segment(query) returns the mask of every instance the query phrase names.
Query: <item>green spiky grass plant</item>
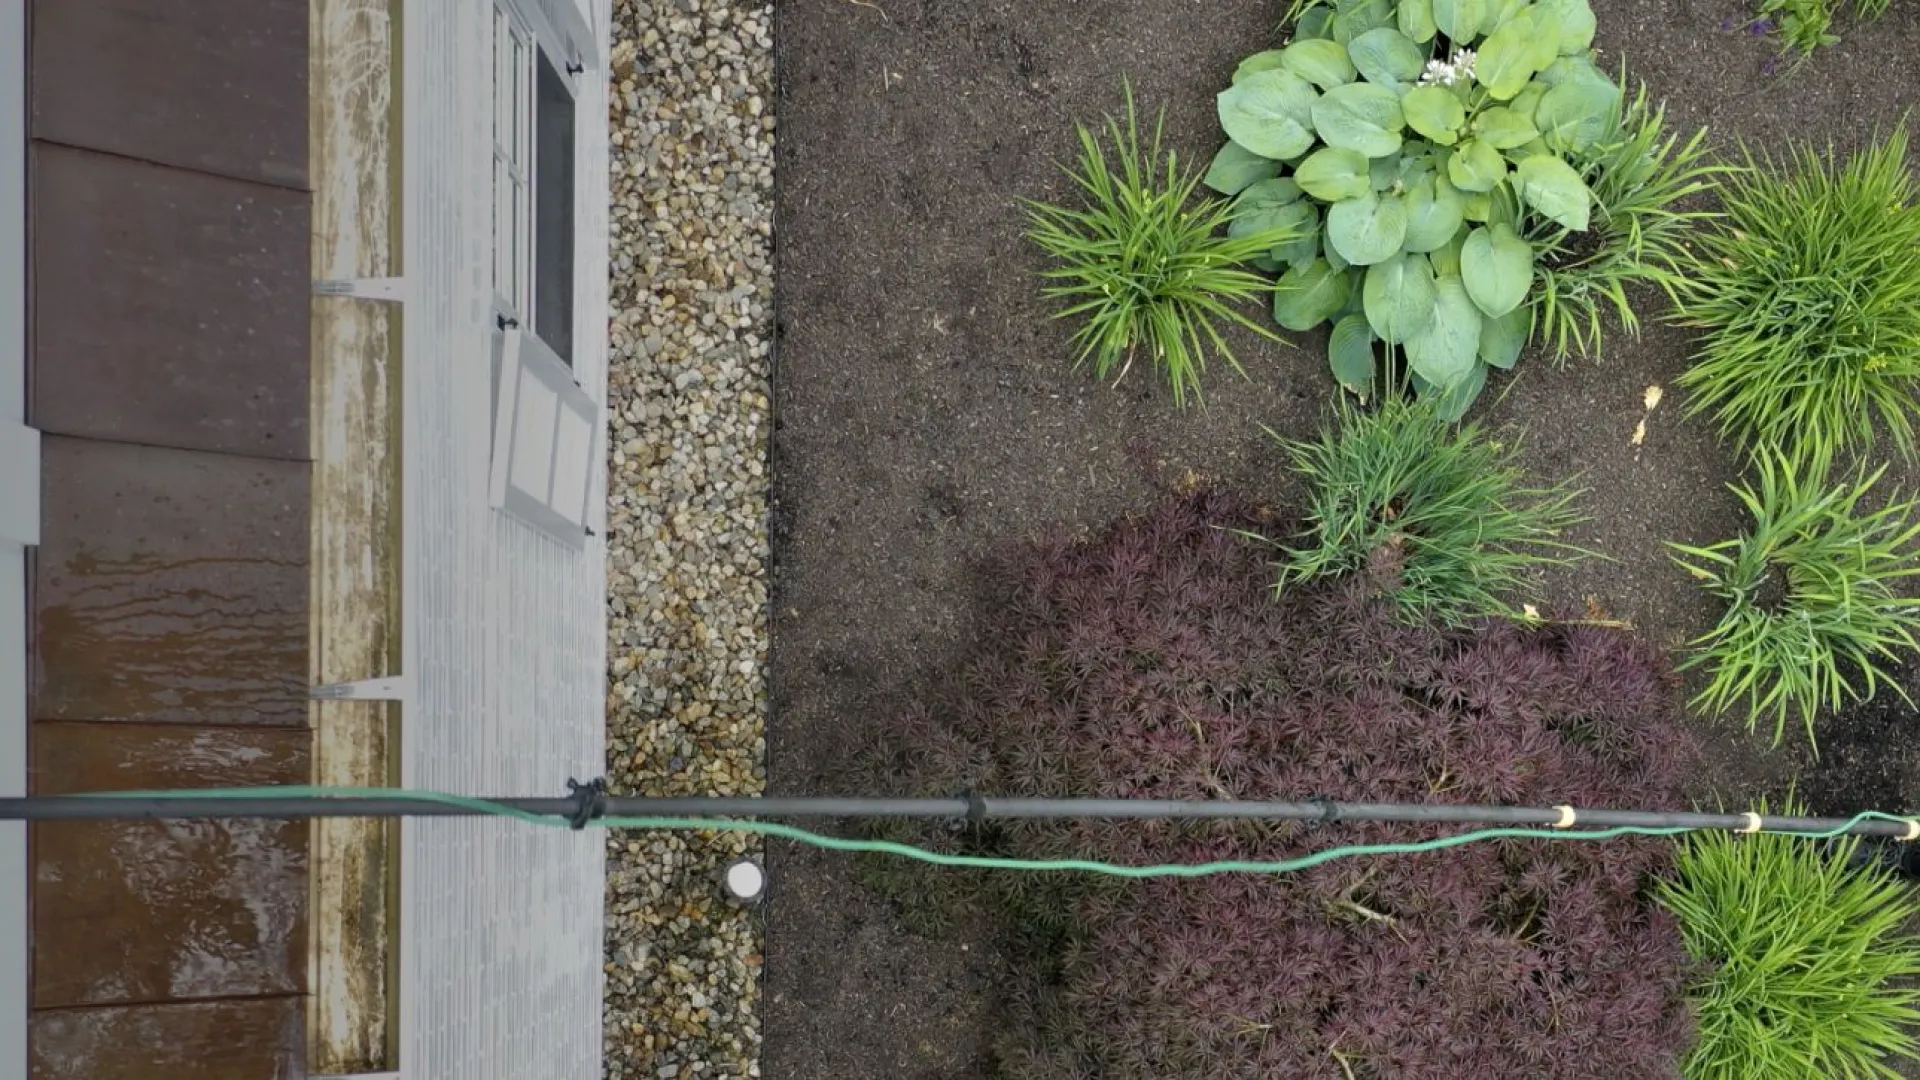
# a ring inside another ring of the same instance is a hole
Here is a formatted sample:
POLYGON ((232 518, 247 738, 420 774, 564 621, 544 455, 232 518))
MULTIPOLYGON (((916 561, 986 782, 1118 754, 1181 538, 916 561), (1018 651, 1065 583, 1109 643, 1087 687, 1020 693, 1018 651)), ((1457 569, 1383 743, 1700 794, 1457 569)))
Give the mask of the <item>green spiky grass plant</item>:
POLYGON ((1690 413, 1711 412, 1724 435, 1746 449, 1773 444, 1804 460, 1870 449, 1882 428, 1905 455, 1913 456, 1916 376, 1920 376, 1920 213, 1908 164, 1905 123, 1843 164, 1803 146, 1786 162, 1752 159, 1723 186, 1725 220, 1695 245, 1681 284, 1679 322, 1705 330, 1694 365, 1678 381, 1691 391, 1690 413))
POLYGON ((1694 650, 1679 669, 1705 668, 1710 681, 1693 702, 1716 715, 1740 705, 1751 730, 1770 719, 1777 746, 1791 717, 1800 719, 1812 743, 1815 718, 1821 709, 1838 709, 1849 700, 1866 701, 1883 685, 1906 697, 1888 669, 1919 647, 1920 600, 1901 595, 1896 586, 1919 573, 1912 544, 1920 532, 1914 501, 1897 499, 1874 511, 1860 507, 1886 468, 1830 484, 1824 463, 1800 464, 1772 449, 1756 454, 1757 489, 1740 482, 1730 486, 1753 520, 1746 534, 1702 548, 1670 543, 1675 559, 1727 606, 1717 626, 1691 643, 1694 650))
POLYGON ((1681 207, 1683 201, 1708 189, 1728 168, 1708 162, 1704 128, 1685 140, 1666 131, 1665 105, 1654 106, 1643 83, 1621 114, 1615 133, 1579 165, 1593 198, 1592 225, 1585 233, 1568 232, 1543 218, 1531 240, 1536 249, 1535 288, 1533 294, 1533 339, 1562 363, 1575 353, 1596 358, 1600 353, 1604 320, 1610 312, 1625 333, 1637 335, 1640 323, 1628 299, 1628 288, 1652 285, 1674 300, 1688 231, 1718 215, 1707 209, 1681 207))
POLYGON ((1276 587, 1328 575, 1361 572, 1369 574, 1410 620, 1428 619, 1455 626, 1486 615, 1518 616, 1513 598, 1526 592, 1528 572, 1549 564, 1561 564, 1588 553, 1559 539, 1564 532, 1585 519, 1574 506, 1578 492, 1565 482, 1542 488, 1529 486, 1517 464, 1517 447, 1487 439, 1476 424, 1456 428, 1423 403, 1388 397, 1371 413, 1344 402, 1337 407, 1337 424, 1311 443, 1280 439, 1309 489, 1309 544, 1287 551, 1276 587))
POLYGON ((1237 324, 1269 340, 1280 340, 1271 330, 1236 310, 1236 305, 1270 298, 1273 283, 1249 267, 1250 262, 1295 237, 1278 229, 1231 238, 1222 231, 1231 218, 1231 203, 1209 199, 1189 206, 1202 173, 1180 167, 1176 153, 1162 150, 1163 109, 1147 141, 1143 141, 1130 87, 1123 119, 1107 116, 1105 130, 1113 151, 1113 161, 1092 129, 1078 126, 1081 150, 1077 169, 1065 170, 1085 196, 1082 209, 1029 201, 1030 239, 1059 263, 1043 275, 1050 283, 1043 294, 1063 303, 1056 317, 1082 320, 1074 338, 1080 363, 1090 363, 1100 379, 1121 378, 1142 349, 1170 382, 1177 405, 1198 397, 1209 348, 1240 372, 1241 368, 1220 331, 1221 323, 1237 324))
POLYGON ((1920 943, 1902 928, 1920 912, 1913 890, 1879 866, 1850 866, 1859 838, 1823 844, 1780 834, 1737 835, 1718 831, 1692 834, 1680 841, 1676 877, 1659 885, 1658 900, 1678 918, 1689 955, 1703 966, 1692 992, 1699 1034, 1681 1067, 1685 1080, 1858 1080, 1899 1077, 1889 1059, 1916 1057, 1911 1027, 1920 1020, 1920 995, 1909 982, 1920 973, 1920 943))

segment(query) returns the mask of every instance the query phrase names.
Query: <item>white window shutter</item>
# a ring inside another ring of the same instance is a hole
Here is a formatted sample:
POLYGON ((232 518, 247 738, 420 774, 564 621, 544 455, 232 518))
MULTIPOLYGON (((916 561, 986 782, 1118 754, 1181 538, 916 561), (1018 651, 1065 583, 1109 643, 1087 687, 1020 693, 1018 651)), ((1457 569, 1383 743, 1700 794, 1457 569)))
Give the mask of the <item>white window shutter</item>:
POLYGON ((499 332, 500 362, 489 492, 492 505, 575 545, 582 545, 589 525, 593 470, 597 457, 599 414, 595 402, 573 379, 570 370, 535 335, 515 328, 499 332))

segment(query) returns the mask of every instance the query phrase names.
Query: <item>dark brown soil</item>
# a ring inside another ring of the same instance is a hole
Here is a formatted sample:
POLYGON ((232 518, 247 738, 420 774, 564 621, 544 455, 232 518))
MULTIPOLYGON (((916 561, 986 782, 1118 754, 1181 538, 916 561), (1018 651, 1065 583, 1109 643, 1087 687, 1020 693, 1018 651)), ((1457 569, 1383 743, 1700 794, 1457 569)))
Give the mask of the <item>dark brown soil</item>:
MULTIPOLYGON (((1279 454, 1259 425, 1300 437, 1314 430, 1333 391, 1318 338, 1291 350, 1243 340, 1250 381, 1214 370, 1205 407, 1178 412, 1151 373, 1136 370, 1116 389, 1069 367, 1068 327, 1050 320, 1033 278, 1042 261, 1021 238, 1020 197, 1067 199, 1067 184, 1051 162, 1072 156, 1073 123, 1118 107, 1123 76, 1148 110, 1166 106, 1170 141, 1202 164, 1219 142, 1212 101, 1240 56, 1271 44, 1282 5, 1165 0, 792 0, 777 9, 779 81, 773 661, 768 773, 780 793, 845 790, 849 768, 891 711, 932 685, 965 646, 981 560, 1006 543, 1056 525, 1092 527, 1151 497, 1150 468, 1175 477, 1189 469, 1277 503, 1293 497, 1279 454)), ((1601 608, 1669 646, 1703 630, 1713 612, 1666 556, 1662 541, 1713 542, 1737 528, 1730 460, 1671 383, 1686 361, 1687 335, 1656 325, 1636 344, 1616 335, 1603 361, 1559 369, 1530 356, 1476 408, 1480 419, 1525 434, 1526 459, 1542 476, 1581 475, 1594 519, 1577 540, 1609 556, 1555 576, 1548 597, 1560 611, 1601 608), (1643 391, 1658 385, 1665 400, 1648 414, 1643 391)), ((1003 971, 986 940, 963 933, 916 937, 888 904, 858 885, 846 858, 783 848, 773 852, 763 1074, 773 1080, 916 1080, 983 1076, 1003 971)), ((1905 4, 1785 78, 1764 74, 1773 46, 1742 34, 1740 0, 1594 0, 1607 59, 1626 53, 1682 129, 1699 124, 1776 149, 1791 134, 1855 146, 1915 100, 1920 7, 1905 4)), ((1833 726, 1817 767, 1791 749, 1762 760, 1741 732, 1705 728, 1713 750, 1700 793, 1782 790, 1790 777, 1824 809, 1914 804, 1913 712, 1884 701, 1833 726)))

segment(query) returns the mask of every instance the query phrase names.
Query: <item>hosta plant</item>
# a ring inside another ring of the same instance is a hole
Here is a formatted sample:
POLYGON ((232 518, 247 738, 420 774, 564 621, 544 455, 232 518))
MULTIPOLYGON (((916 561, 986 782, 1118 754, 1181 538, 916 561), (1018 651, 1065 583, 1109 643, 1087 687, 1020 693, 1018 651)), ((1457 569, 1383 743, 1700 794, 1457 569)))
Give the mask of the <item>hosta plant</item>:
POLYGON ((1692 643, 1695 651, 1680 667, 1706 669, 1710 680, 1695 702, 1715 714, 1737 707, 1750 727, 1769 722, 1778 743, 1790 718, 1798 718, 1812 741, 1815 716, 1823 709, 1836 710, 1850 700, 1867 700, 1882 686, 1905 696, 1893 672, 1905 655, 1920 649, 1920 600, 1904 594, 1904 580, 1920 574, 1913 545, 1920 532, 1913 501, 1896 499, 1872 510, 1862 506, 1884 469, 1835 483, 1821 464, 1800 464, 1771 449, 1755 456, 1758 486, 1731 486, 1753 520, 1746 534, 1702 548, 1672 543, 1677 561, 1727 606, 1717 626, 1692 643))
POLYGON ((1915 451, 1916 393, 1920 393, 1920 190, 1909 167, 1905 125, 1845 160, 1802 146, 1786 162, 1761 158, 1723 187, 1725 220, 1694 244, 1680 292, 1682 323, 1703 330, 1694 364, 1679 379, 1690 392, 1690 411, 1711 413, 1725 435, 1745 449, 1772 444, 1804 459, 1868 450, 1883 434, 1909 456, 1915 451))
POLYGON ((1239 365, 1222 334, 1221 324, 1236 324, 1269 338, 1272 333, 1237 310, 1237 305, 1267 295, 1268 282, 1248 264, 1294 235, 1283 227, 1242 228, 1223 236, 1230 209, 1225 200, 1193 200, 1200 172, 1182 168, 1176 154, 1162 148, 1163 113, 1144 140, 1129 87, 1124 118, 1107 117, 1105 128, 1113 159, 1092 129, 1078 128, 1081 151, 1077 169, 1067 171, 1084 198, 1079 208, 1029 202, 1030 239, 1056 261, 1046 272, 1045 296, 1063 303, 1056 316, 1080 321, 1074 337, 1081 363, 1090 363, 1099 378, 1120 378, 1141 354, 1168 379, 1177 404, 1198 395, 1208 351, 1216 352, 1238 371, 1239 365))
POLYGON ((1589 57, 1596 21, 1584 0, 1336 0, 1304 9, 1290 45, 1246 58, 1216 104, 1228 139, 1207 173, 1210 187, 1237 195, 1235 228, 1245 233, 1284 224, 1302 235, 1268 252, 1280 274, 1273 309, 1278 323, 1296 331, 1331 322, 1330 364, 1339 381, 1364 395, 1376 377, 1376 345, 1404 355, 1411 384, 1457 417, 1482 390, 1489 368, 1511 368, 1531 333, 1530 294, 1543 221, 1549 237, 1590 229, 1593 199, 1579 162, 1617 130, 1622 94, 1589 57))
POLYGON ((1516 463, 1517 447, 1487 439, 1474 424, 1456 428, 1427 403, 1388 399, 1370 414, 1342 402, 1337 425, 1312 441, 1284 443, 1309 491, 1308 534, 1281 562, 1279 587, 1326 576, 1358 574, 1409 618, 1457 625, 1482 616, 1523 614, 1513 600, 1529 587, 1529 572, 1585 554, 1562 538, 1566 530, 1583 520, 1574 503, 1577 492, 1566 482, 1539 489, 1528 484, 1516 463))
POLYGON ((1699 1035, 1683 1063, 1685 1080, 1841 1080, 1898 1079, 1892 1060, 1917 1058, 1912 1030, 1920 1021, 1920 995, 1912 987, 1920 971, 1920 943, 1907 928, 1920 911, 1913 889, 1870 861, 1857 859, 1857 837, 1828 845, 1778 833, 1747 836, 1711 832, 1691 835, 1680 844, 1676 876, 1659 887, 1659 900, 1677 916, 1689 952, 1700 968, 1691 991, 1699 1035))

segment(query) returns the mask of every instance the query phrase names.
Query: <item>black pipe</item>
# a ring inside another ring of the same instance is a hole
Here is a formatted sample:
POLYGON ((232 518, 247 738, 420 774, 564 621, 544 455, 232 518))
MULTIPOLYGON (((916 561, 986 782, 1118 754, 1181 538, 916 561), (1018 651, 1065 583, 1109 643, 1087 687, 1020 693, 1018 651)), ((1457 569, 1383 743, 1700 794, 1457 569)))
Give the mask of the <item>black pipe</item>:
MULTIPOLYGON (((721 797, 640 798, 607 796, 593 808, 608 817, 718 817, 807 818, 900 817, 955 820, 1022 819, 1295 820, 1313 822, 1387 822, 1538 827, 1565 825, 1567 813, 1559 808, 1434 804, 1363 804, 1316 801, 1197 801, 1120 799, 777 797, 721 797)), ((130 795, 124 796, 82 795, 0 798, 0 820, 46 821, 208 818, 464 817, 488 815, 487 808, 402 797, 294 797, 265 795, 240 797, 130 795)), ((1571 828, 1591 829, 1619 827, 1752 830, 1756 821, 1767 831, 1813 833, 1843 829, 1849 834, 1913 840, 1920 829, 1906 820, 1849 822, 1841 818, 1730 813, 1664 812, 1580 808, 1573 812, 1571 828)), ((508 797, 484 800, 491 804, 566 821, 579 817, 580 799, 508 797)))

